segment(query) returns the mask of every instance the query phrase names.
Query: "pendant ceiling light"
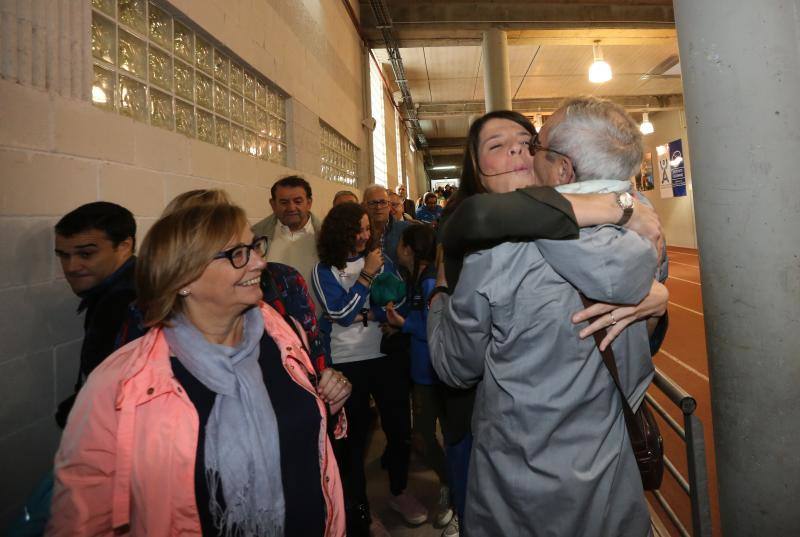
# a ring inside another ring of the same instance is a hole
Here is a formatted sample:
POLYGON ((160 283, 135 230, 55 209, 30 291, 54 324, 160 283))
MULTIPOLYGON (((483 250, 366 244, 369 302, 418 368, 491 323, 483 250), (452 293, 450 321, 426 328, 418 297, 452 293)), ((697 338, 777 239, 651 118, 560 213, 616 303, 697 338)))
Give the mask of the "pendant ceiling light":
POLYGON ((645 135, 651 134, 654 132, 654 128, 653 124, 649 120, 648 113, 644 111, 642 123, 640 125, 640 132, 645 135))
POLYGON ((594 60, 589 70, 589 81, 593 83, 604 83, 612 79, 612 73, 610 65, 606 62, 603 59, 602 51, 600 47, 600 40, 595 40, 593 47, 593 52, 594 60))

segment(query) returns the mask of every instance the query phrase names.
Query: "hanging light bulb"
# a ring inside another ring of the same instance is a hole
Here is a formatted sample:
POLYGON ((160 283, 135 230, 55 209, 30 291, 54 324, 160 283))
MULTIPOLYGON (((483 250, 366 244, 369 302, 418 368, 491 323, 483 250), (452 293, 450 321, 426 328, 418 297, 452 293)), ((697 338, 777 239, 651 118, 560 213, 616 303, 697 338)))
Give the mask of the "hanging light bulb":
POLYGON ((654 132, 654 128, 653 124, 649 120, 648 113, 644 111, 642 123, 640 125, 640 132, 644 135, 652 134, 654 132))
POLYGON ((593 83, 603 83, 612 79, 612 71, 610 65, 603 60, 602 52, 599 45, 600 41, 596 39, 593 46, 593 52, 594 60, 589 70, 589 81, 593 83))
POLYGON ((534 119, 533 124, 535 128, 537 133, 542 130, 541 129, 543 124, 542 118, 542 114, 540 113, 535 113, 534 115, 534 119))

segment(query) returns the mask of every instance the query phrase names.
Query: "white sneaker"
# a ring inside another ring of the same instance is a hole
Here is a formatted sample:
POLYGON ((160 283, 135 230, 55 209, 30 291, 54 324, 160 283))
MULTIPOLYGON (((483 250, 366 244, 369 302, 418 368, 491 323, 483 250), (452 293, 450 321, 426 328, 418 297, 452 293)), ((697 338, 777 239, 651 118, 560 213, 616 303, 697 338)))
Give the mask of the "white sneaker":
POLYGON ((440 488, 439 499, 437 503, 437 512, 434 521, 435 527, 443 527, 449 524, 454 514, 450 501, 450 491, 448 486, 442 485, 440 488))
POLYGON ((449 523, 442 533, 440 537, 459 537, 460 531, 459 524, 459 520, 457 515, 453 515, 449 523))

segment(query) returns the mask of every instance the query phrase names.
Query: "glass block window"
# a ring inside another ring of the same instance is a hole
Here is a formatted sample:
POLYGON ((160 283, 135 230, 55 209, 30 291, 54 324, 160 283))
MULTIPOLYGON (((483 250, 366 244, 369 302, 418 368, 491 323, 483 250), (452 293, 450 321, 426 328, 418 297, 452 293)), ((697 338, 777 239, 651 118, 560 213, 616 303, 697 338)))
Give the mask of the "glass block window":
POLYGON ((321 176, 327 180, 352 186, 356 186, 357 174, 358 148, 325 123, 320 122, 321 132, 321 176))
POLYGON ((253 69, 246 65, 184 19, 158 3, 144 0, 90 0, 92 7, 91 39, 93 63, 92 101, 96 106, 128 116, 140 121, 279 164, 286 165, 286 96, 253 69))

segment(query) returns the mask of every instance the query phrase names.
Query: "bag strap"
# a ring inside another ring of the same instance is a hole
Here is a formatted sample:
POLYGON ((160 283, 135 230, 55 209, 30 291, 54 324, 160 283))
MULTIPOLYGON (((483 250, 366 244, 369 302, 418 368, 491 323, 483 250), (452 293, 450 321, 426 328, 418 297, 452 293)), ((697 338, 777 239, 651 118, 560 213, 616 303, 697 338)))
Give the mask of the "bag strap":
MULTIPOLYGON (((638 425, 635 418, 626 396, 620 384, 618 370, 611 345, 607 346, 605 350, 600 350, 601 343, 607 334, 605 328, 600 328, 593 334, 596 345, 601 354, 604 363, 610 374, 621 397, 624 417, 627 429, 632 442, 637 442, 643 440, 643 434, 638 425)), ((587 298, 584 294, 579 292, 579 294, 585 308, 591 307, 594 303, 587 298)))

